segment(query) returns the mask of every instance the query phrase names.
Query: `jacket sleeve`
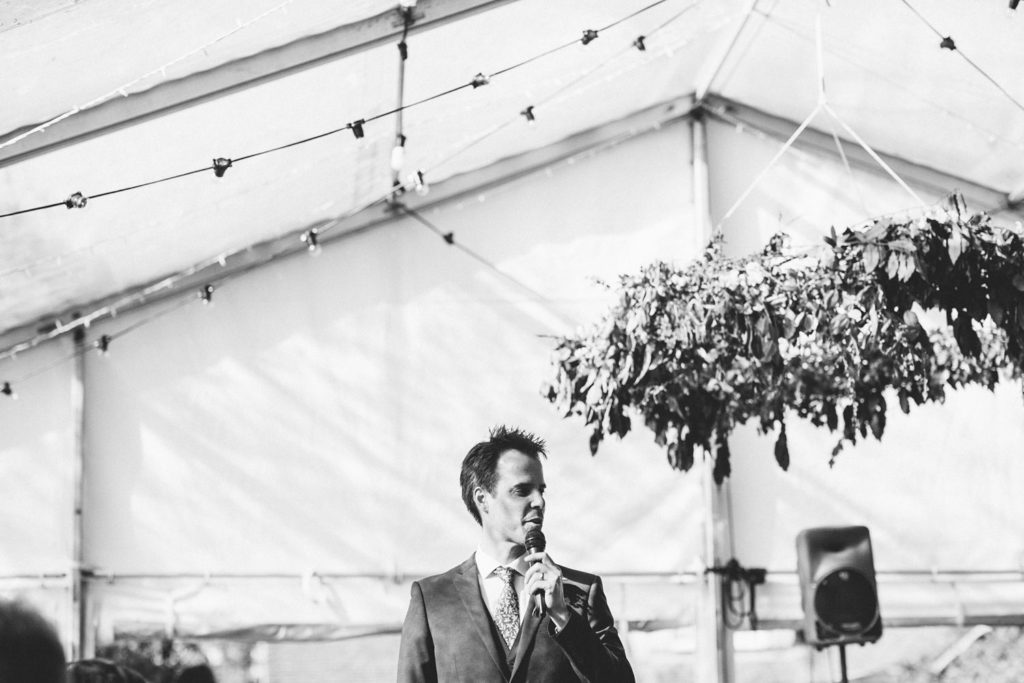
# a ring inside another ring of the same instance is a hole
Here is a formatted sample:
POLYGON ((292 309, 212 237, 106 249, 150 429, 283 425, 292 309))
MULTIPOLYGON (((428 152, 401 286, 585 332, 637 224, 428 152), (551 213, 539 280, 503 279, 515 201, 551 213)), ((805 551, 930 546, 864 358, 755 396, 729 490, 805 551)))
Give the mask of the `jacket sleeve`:
POLYGON ((555 635, 552 622, 548 621, 548 627, 554 638, 565 653, 578 677, 590 683, 635 683, 635 677, 625 654, 625 650, 619 637, 599 577, 591 586, 587 596, 586 617, 573 609, 569 610, 570 618, 565 627, 555 635))
POLYGON ((436 683, 437 677, 432 637, 429 628, 422 591, 418 583, 413 582, 409 606, 402 630, 397 676, 397 683, 436 683))

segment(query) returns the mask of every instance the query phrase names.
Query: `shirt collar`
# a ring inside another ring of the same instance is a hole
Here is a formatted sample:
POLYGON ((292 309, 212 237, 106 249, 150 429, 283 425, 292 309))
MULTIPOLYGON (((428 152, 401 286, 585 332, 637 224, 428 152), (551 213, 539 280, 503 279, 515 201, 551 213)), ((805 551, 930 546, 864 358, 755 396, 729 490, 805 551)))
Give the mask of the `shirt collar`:
MULTIPOLYGON (((496 568, 502 564, 481 548, 479 546, 475 553, 475 559, 477 567, 481 577, 486 578, 490 577, 496 568)), ((521 575, 525 575, 527 567, 524 559, 525 555, 522 555, 515 560, 507 565, 516 571, 521 575)))

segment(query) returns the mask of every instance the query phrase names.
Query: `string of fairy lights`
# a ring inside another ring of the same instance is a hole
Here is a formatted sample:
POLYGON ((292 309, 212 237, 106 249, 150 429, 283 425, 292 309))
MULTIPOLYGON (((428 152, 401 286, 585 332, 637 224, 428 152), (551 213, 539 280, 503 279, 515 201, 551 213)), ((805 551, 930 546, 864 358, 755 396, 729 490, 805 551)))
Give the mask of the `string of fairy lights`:
MULTIPOLYGON (((523 119, 530 124, 535 123, 537 109, 549 103, 600 69, 631 51, 645 52, 652 36, 693 9, 699 2, 692 2, 651 30, 638 36, 625 48, 589 69, 545 98, 533 102, 501 124, 492 127, 427 169, 415 171, 404 183, 398 177, 399 164, 394 161, 405 145, 401 112, 464 90, 486 86, 495 78, 578 44, 586 46, 605 32, 668 1, 656 0, 596 29, 584 29, 581 36, 487 74, 479 72, 470 80, 410 103, 403 103, 404 65, 408 56, 407 35, 413 22, 411 9, 416 0, 403 0, 399 8, 404 24, 400 43, 399 96, 398 106, 381 113, 356 119, 342 126, 283 144, 231 158, 215 156, 210 165, 89 195, 75 191, 62 200, 0 214, 0 219, 64 206, 68 209, 84 209, 89 201, 212 171, 217 178, 223 177, 228 170, 245 161, 349 131, 356 140, 363 138, 368 124, 390 116, 396 116, 396 142, 392 158, 393 182, 391 188, 361 205, 319 226, 305 230, 299 237, 310 251, 320 251, 323 233, 342 225, 345 220, 378 206, 388 207, 397 213, 409 217, 470 257, 514 283, 539 301, 547 301, 543 295, 499 269, 493 262, 455 241, 452 233, 446 232, 400 202, 400 196, 407 191, 427 192, 427 172, 440 166, 491 136, 523 119)), ((66 323, 56 321, 52 330, 0 352, 0 359, 10 358, 45 341, 73 332, 82 335, 92 322, 115 315, 118 310, 144 302, 158 292, 172 290, 181 282, 216 265, 224 266, 226 259, 237 251, 204 261, 144 289, 66 323)), ((213 279, 192 296, 184 297, 114 333, 102 335, 91 343, 77 345, 75 351, 51 364, 22 376, 19 381, 23 382, 91 350, 105 354, 114 340, 197 299, 208 304, 221 280, 213 279)), ((941 48, 955 51, 1022 110, 1020 103, 993 78, 957 49, 951 38, 943 37, 941 48)), ((0 144, 3 148, 30 134, 38 133, 86 107, 78 107, 16 138, 0 144)), ((215 40, 217 42, 290 4, 289 0, 215 40)), ((0 385, 0 395, 16 396, 12 381, 2 381, 0 385)), ((902 1, 932 30, 941 35, 907 0, 902 1)), ((110 98, 109 94, 88 103, 92 106, 110 98)), ((115 92, 127 96, 123 86, 115 92)), ((153 75, 149 72, 132 83, 153 75)))
MULTIPOLYGON (((566 42, 486 75, 479 73, 470 81, 411 103, 402 103, 388 111, 358 119, 340 127, 281 145, 229 159, 224 157, 214 158, 211 165, 86 196, 80 192, 73 193, 65 200, 0 214, 2 218, 63 206, 67 208, 85 208, 90 200, 154 185, 212 170, 218 178, 240 162, 321 139, 349 129, 357 140, 364 137, 366 124, 391 115, 399 115, 405 110, 467 88, 483 87, 494 78, 580 43, 586 46, 606 31, 667 1, 657 0, 597 29, 585 29, 581 38, 566 42)), ((452 233, 444 232, 417 212, 401 204, 397 199, 406 191, 425 193, 427 188, 424 169, 411 174, 405 184, 397 179, 387 191, 324 224, 304 231, 299 238, 311 252, 319 252, 324 234, 354 216, 376 207, 388 207, 410 218, 442 237, 446 242, 514 284, 540 302, 551 303, 542 294, 498 268, 494 263, 455 240, 452 233)), ((82 334, 95 321, 116 315, 118 310, 140 303, 163 291, 171 290, 180 282, 217 265, 224 266, 231 254, 223 254, 202 262, 133 294, 65 323, 57 320, 51 330, 0 352, 0 359, 11 358, 46 341, 74 332, 82 334)), ((80 341, 74 350, 49 365, 22 376, 18 384, 93 350, 105 355, 113 341, 198 299, 209 304, 222 281, 215 280, 202 286, 196 296, 183 296, 175 302, 115 333, 102 335, 90 343, 80 341)), ((510 123, 525 118, 529 124, 535 121, 534 110, 575 86, 591 74, 631 50, 645 52, 650 38, 698 4, 690 3, 679 12, 633 40, 629 47, 589 69, 582 75, 511 118, 510 123)), ((404 3, 400 8, 405 25, 399 47, 401 60, 399 73, 404 72, 404 62, 408 57, 408 48, 405 43, 411 21, 410 3, 404 3)), ((3 381, 0 385, 0 394, 16 397, 12 381, 3 381)), ((400 118, 396 127, 396 150, 404 144, 400 118)), ((466 150, 461 147, 430 168, 436 168, 466 150)), ((470 144, 477 144, 496 130, 490 130, 470 144)))
MULTIPOLYGON (((451 152, 445 153, 439 160, 428 163, 422 168, 409 175, 406 184, 400 183, 397 169, 405 160, 396 158, 396 153, 404 149, 405 137, 403 133, 400 112, 396 117, 396 145, 392 154, 391 164, 393 173, 392 187, 384 194, 333 221, 337 223, 352 215, 384 204, 392 194, 413 190, 422 196, 429 192, 427 177, 471 149, 504 130, 524 120, 532 126, 536 124, 537 111, 542 110, 576 88, 579 84, 610 64, 619 62, 628 52, 635 51, 650 54, 646 49, 646 43, 671 24, 677 21, 689 12, 699 6, 700 2, 691 2, 667 19, 638 37, 632 43, 605 59, 589 67, 580 74, 542 98, 536 99, 521 111, 490 127, 451 152)), ((51 255, 32 263, 26 264, 0 272, 0 278, 19 272, 28 274, 36 267, 56 261, 58 265, 68 256, 94 251, 105 242, 123 242, 130 236, 120 235, 62 255, 51 255)), ((300 239, 313 250, 319 245, 320 233, 330 228, 323 226, 303 233, 300 239)), ((727 14, 704 30, 713 33, 737 19, 740 14, 727 14)), ((697 35, 662 48, 668 54, 686 48, 697 35)), ((402 47, 408 32, 404 31, 399 49, 401 59, 399 74, 403 77, 405 61, 408 57, 408 48, 402 47)), ((218 260, 222 262, 227 255, 221 255, 218 260)), ((403 94, 400 86, 399 97, 403 94)))
MULTIPOLYGON (((645 6, 600 28, 582 30, 582 36, 487 74, 479 72, 468 81, 409 103, 402 103, 393 108, 377 114, 364 116, 339 127, 286 143, 232 158, 222 157, 213 157, 211 164, 163 177, 97 193, 87 196, 80 191, 73 192, 64 199, 0 214, 0 219, 64 206, 69 209, 84 208, 92 200, 163 183, 212 170, 217 178, 223 177, 227 171, 242 162, 322 139, 346 131, 351 131, 355 139, 365 138, 365 127, 371 123, 470 88, 475 89, 488 85, 493 79, 578 44, 587 45, 598 39, 600 34, 619 25, 629 19, 665 3, 670 0, 655 0, 645 6)), ((647 49, 641 35, 635 49, 647 49)), ((403 17, 409 16, 408 12, 403 11, 403 17)))
MULTIPOLYGON (((151 186, 210 171, 217 177, 223 177, 229 169, 242 162, 315 141, 346 131, 351 131, 356 139, 365 138, 365 125, 392 116, 400 116, 404 111, 469 88, 475 89, 487 85, 493 79, 578 44, 587 45, 595 40, 604 32, 632 18, 663 4, 669 0, 656 0, 598 29, 584 29, 581 37, 563 43, 488 74, 478 73, 468 81, 409 103, 401 103, 390 110, 356 119, 339 127, 286 143, 232 158, 218 157, 212 159, 211 164, 162 177, 88 195, 76 190, 63 199, 44 204, 2 213, 0 219, 64 206, 69 209, 86 207, 89 201, 151 186)), ((932 24, 907 0, 901 0, 929 29, 941 38, 940 47, 957 53, 977 72, 996 87, 1016 107, 1024 111, 1024 105, 959 48, 951 36, 945 36, 932 24)), ((41 132, 54 123, 112 97, 110 92, 86 104, 72 110, 16 138, 0 143, 0 147, 6 146, 34 132, 41 132)), ((194 54, 267 16, 283 9, 294 0, 289 0, 205 45, 190 52, 185 56, 194 54)), ((400 46, 402 65, 408 56, 405 40, 412 22, 411 3, 401 8, 404 28, 400 46)), ((697 3, 692 3, 648 34, 637 36, 632 47, 643 52, 646 48, 645 40, 658 30, 691 9, 697 3)), ((519 113, 529 122, 534 121, 537 104, 531 104, 519 113)), ((184 59, 181 57, 132 81, 136 83, 184 59)), ((395 152, 404 147, 405 142, 399 124, 395 152)), ((125 86, 121 86, 113 93, 125 93, 125 86)), ((421 174, 419 183, 424 182, 421 174)))

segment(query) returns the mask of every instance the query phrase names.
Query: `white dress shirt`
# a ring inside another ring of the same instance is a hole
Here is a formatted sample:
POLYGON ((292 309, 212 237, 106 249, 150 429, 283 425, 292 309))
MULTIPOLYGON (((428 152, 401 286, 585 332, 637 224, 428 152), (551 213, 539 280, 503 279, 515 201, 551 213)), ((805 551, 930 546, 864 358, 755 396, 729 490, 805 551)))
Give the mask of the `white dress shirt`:
MULTIPOLYGON (((496 618, 498 606, 503 588, 503 580, 493 571, 502 564, 478 547, 475 554, 475 559, 478 571, 478 577, 484 599, 492 619, 496 618)), ((529 604, 528 596, 524 595, 525 587, 525 573, 528 567, 522 555, 514 561, 506 565, 514 571, 513 580, 513 585, 518 596, 520 621, 525 618, 527 608, 529 604)))

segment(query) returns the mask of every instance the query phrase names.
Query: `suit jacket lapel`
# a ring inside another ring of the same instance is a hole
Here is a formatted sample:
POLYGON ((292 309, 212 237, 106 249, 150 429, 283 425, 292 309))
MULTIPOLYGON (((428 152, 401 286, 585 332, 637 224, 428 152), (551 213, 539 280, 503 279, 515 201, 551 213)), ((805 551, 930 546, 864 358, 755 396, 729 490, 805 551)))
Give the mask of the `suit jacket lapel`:
POLYGON ((517 673, 522 665, 529 660, 534 643, 537 630, 544 617, 535 614, 532 597, 531 597, 525 618, 520 630, 517 642, 516 655, 511 677, 512 682, 517 680, 517 673))
POLYGON ((469 614, 470 620, 475 628, 486 650, 492 659, 496 669, 504 675, 501 662, 504 658, 503 654, 498 652, 496 644, 492 635, 490 617, 482 597, 475 560, 472 555, 467 561, 463 562, 455 576, 454 582, 463 605, 469 614))

